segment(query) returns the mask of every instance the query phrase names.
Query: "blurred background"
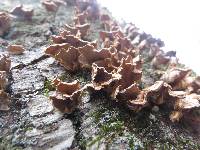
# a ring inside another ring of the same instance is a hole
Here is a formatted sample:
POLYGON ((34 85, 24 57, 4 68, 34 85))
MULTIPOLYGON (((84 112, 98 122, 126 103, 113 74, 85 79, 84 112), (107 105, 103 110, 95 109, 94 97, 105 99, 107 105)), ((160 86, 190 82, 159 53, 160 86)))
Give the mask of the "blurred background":
POLYGON ((123 19, 127 22, 132 22, 138 27, 142 30, 152 35, 153 37, 160 38, 165 42, 165 46, 163 49, 166 51, 174 50, 177 51, 177 56, 180 62, 184 64, 188 67, 193 69, 200 76, 200 69, 199 65, 200 55, 200 10, 199 8, 200 4, 200 0, 98 0, 101 5, 107 7, 111 11, 113 16, 118 19, 123 19))

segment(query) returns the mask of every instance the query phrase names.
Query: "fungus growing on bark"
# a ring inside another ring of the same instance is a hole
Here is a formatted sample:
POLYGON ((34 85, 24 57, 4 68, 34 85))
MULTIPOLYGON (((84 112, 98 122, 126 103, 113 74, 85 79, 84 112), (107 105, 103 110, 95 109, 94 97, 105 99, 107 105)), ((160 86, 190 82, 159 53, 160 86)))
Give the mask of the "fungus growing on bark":
POLYGON ((83 89, 80 88, 80 85, 78 81, 70 82, 72 83, 63 82, 58 79, 55 79, 53 82, 53 83, 56 87, 56 94, 51 96, 50 97, 51 101, 52 99, 52 104, 60 111, 64 113, 72 113, 78 106, 81 102, 80 98, 82 93, 83 89))
POLYGON ((46 48, 45 53, 50 55, 60 62, 60 64, 64 66, 67 70, 72 71, 74 71, 78 69, 79 67, 78 58, 79 54, 78 49, 66 43, 62 43, 64 44, 55 44, 50 46, 46 48))
POLYGON ((70 32, 68 33, 72 33, 71 34, 76 36, 80 34, 81 39, 82 38, 88 35, 89 30, 90 26, 89 24, 77 25, 74 27, 70 26, 66 24, 65 27, 66 30, 70 32))
POLYGON ((176 101, 174 105, 174 111, 170 114, 170 118, 172 122, 179 121, 182 117, 186 116, 187 119, 187 116, 190 116, 194 118, 195 117, 191 115, 193 115, 193 111, 198 111, 200 108, 200 95, 194 94, 185 94, 181 96, 176 100, 176 101))
POLYGON ((90 68, 91 68, 93 62, 106 59, 107 58, 111 58, 111 54, 109 50, 107 49, 103 49, 99 51, 97 49, 96 50, 94 46, 90 45, 85 45, 87 46, 81 47, 80 46, 79 51, 80 55, 78 59, 81 66, 81 67, 90 68))
POLYGON ((123 33, 119 30, 115 31, 109 31, 111 32, 107 31, 100 31, 99 34, 101 40, 104 41, 105 41, 106 38, 109 38, 110 41, 114 41, 115 37, 118 37, 116 36, 120 37, 124 37, 123 33))
POLYGON ((8 56, 4 55, 0 55, 0 71, 4 71, 9 72, 11 65, 11 61, 8 56))
POLYGON ((34 11, 33 9, 28 9, 23 7, 25 6, 21 5, 18 5, 20 6, 16 6, 10 13, 13 15, 18 17, 19 18, 27 20, 32 20, 32 18, 34 11))
POLYGON ((67 49, 61 49, 57 55, 55 57, 60 63, 61 64, 68 70, 70 71, 74 71, 78 69, 79 69, 78 56, 79 56, 78 49, 74 47, 70 46, 72 47, 70 47, 67 49))
POLYGON ((57 12, 58 8, 58 6, 51 0, 44 0, 43 2, 42 0, 42 5, 44 5, 45 9, 48 11, 53 12, 57 12))
POLYGON ((7 93, 2 90, 0 90, 0 111, 8 111, 9 109, 9 97, 7 93))
MULTIPOLYGON (((189 113, 199 109, 199 95, 188 95, 189 92, 181 91, 174 91, 171 89, 177 89, 177 84, 180 88, 180 81, 185 81, 189 70, 180 69, 174 68, 162 77, 163 81, 157 81, 152 86, 142 89, 139 85, 142 75, 142 60, 140 59, 140 55, 136 55, 144 48, 149 48, 148 58, 152 59, 152 64, 155 68, 159 68, 159 65, 163 64, 164 65, 168 64, 172 57, 176 57, 173 52, 165 53, 160 49, 162 41, 152 38, 152 36, 141 31, 133 25, 126 28, 126 32, 129 37, 125 37, 120 28, 109 16, 103 15, 99 19, 104 23, 109 22, 109 31, 101 31, 99 34, 103 48, 99 50, 96 42, 91 42, 80 39, 87 35, 89 27, 85 25, 87 17, 91 18, 91 12, 93 11, 92 2, 94 0, 87 0, 77 4, 78 9, 76 10, 75 25, 74 27, 66 25, 64 30, 57 36, 52 36, 54 44, 46 49, 46 53, 51 55, 63 65, 68 70, 72 71, 85 68, 90 69, 92 78, 91 83, 85 86, 95 91, 104 91, 114 100, 121 103, 126 106, 131 110, 137 112, 146 107, 160 106, 168 108, 171 113, 169 118, 174 122, 187 117, 189 113), (129 38, 136 41, 131 42, 129 38)), ((83 89, 77 81, 71 83, 61 82, 58 78, 52 82, 56 88, 56 95, 50 97, 54 106, 62 112, 71 113, 80 103, 80 96, 83 89)), ((190 93, 198 91, 199 87, 198 80, 193 80, 187 83, 186 90, 190 89, 190 93)))
POLYGON ((60 6, 65 6, 68 4, 62 0, 43 0, 42 3, 43 6, 44 4, 45 9, 50 12, 57 12, 60 6))
POLYGON ((77 47, 82 47, 88 44, 93 45, 95 47, 97 47, 97 43, 96 41, 90 42, 82 40, 79 38, 73 35, 66 34, 64 31, 60 33, 62 34, 57 36, 53 35, 52 38, 53 42, 56 44, 68 43, 69 44, 74 47, 79 48, 77 47))
POLYGON ((123 60, 120 67, 119 68, 117 72, 122 76, 121 81, 120 79, 120 84, 122 89, 126 89, 127 88, 133 84, 139 82, 141 80, 142 72, 141 70, 135 68, 137 67, 135 65, 130 63, 126 63, 126 62, 127 61, 123 60))
POLYGON ((129 109, 135 112, 139 112, 142 108, 147 107, 149 104, 146 98, 146 93, 143 91, 141 91, 139 95, 138 95, 136 99, 130 100, 127 102, 127 105, 129 109))
POLYGON ((0 71, 0 90, 4 90, 7 84, 8 80, 7 79, 7 75, 6 71, 0 71))
POLYGON ((184 82, 182 82, 187 75, 189 74, 190 70, 191 69, 189 69, 173 68, 171 69, 164 74, 161 78, 161 79, 171 85, 173 88, 173 89, 177 90, 175 89, 181 89, 183 87, 182 84, 184 82))
POLYGON ((97 91, 102 89, 108 93, 109 94, 111 94, 115 88, 117 84, 117 83, 121 77, 119 74, 113 73, 108 73, 105 69, 104 67, 99 67, 95 64, 93 64, 92 67, 92 85, 91 85, 94 90, 98 90, 97 91))
POLYGON ((161 51, 159 51, 153 59, 151 63, 154 68, 159 68, 161 64, 162 65, 166 65, 170 60, 170 57, 163 55, 165 54, 161 51))
POLYGON ((11 21, 10 17, 7 13, 1 12, 0 13, 0 36, 3 36, 9 29, 11 25, 11 21))
POLYGON ((21 45, 9 45, 8 48, 7 48, 9 53, 14 55, 18 55, 22 54, 25 50, 23 46, 21 45))
POLYGON ((87 21, 87 12, 85 11, 81 13, 76 13, 74 19, 73 18, 75 25, 82 25, 87 23, 86 19, 87 21))

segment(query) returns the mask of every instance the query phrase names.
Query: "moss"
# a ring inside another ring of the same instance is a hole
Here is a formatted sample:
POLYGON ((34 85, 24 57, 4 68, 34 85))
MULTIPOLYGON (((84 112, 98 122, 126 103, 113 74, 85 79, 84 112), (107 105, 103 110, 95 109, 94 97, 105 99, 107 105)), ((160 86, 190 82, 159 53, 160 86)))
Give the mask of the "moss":
POLYGON ((1 138, 0 139, 0 150, 22 150, 22 148, 20 147, 15 146, 11 144, 11 141, 1 138))
POLYGON ((123 136, 125 129, 126 131, 124 121, 120 118, 119 113, 120 112, 116 109, 118 108, 112 108, 108 106, 104 106, 107 104, 98 104, 98 108, 91 112, 90 113, 90 117, 92 117, 94 121, 94 125, 95 123, 97 125, 96 130, 97 128, 97 131, 94 137, 91 137, 87 138, 87 147, 90 147, 95 144, 98 146, 104 141, 106 147, 109 149, 110 145, 118 138, 121 136, 123 136))
POLYGON ((25 131, 29 131, 33 130, 33 127, 29 127, 25 128, 25 131))
POLYGON ((49 93, 50 91, 54 91, 55 89, 56 88, 52 85, 52 81, 50 80, 45 80, 44 85, 43 94, 47 97, 49 97, 49 93))

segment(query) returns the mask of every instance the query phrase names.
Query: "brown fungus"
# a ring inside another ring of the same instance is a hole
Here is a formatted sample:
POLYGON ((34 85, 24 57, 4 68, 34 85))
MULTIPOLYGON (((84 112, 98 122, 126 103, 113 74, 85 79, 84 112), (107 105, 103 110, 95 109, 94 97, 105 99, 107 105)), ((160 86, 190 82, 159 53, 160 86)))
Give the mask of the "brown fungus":
POLYGON ((61 0, 43 0, 42 2, 42 6, 43 4, 45 8, 47 11, 53 12, 57 12, 59 7, 62 6, 66 6, 67 4, 65 1, 61 0))
POLYGON ((195 78, 190 77, 189 79, 189 77, 185 79, 187 81, 185 81, 187 88, 187 89, 191 94, 192 92, 195 93, 193 92, 200 94, 200 76, 195 77, 197 78, 195 78))
POLYGON ((0 71, 0 90, 4 90, 7 84, 8 80, 7 79, 7 75, 6 71, 0 71))
POLYGON ((11 25, 11 21, 10 17, 7 13, 1 12, 0 13, 0 36, 3 36, 9 29, 11 25))
POLYGON ((142 108, 147 107, 149 104, 146 98, 146 95, 147 93, 143 91, 141 91, 139 95, 138 95, 136 99, 130 100, 127 102, 127 105, 129 109, 135 112, 139 112, 142 108))
POLYGON ((162 81, 158 81, 156 82, 155 83, 155 84, 145 89, 144 88, 144 92, 146 92, 147 101, 152 103, 156 105, 160 105, 166 103, 167 99, 169 95, 169 91, 171 90, 171 86, 166 83, 162 81))
POLYGON ((137 67, 135 65, 130 63, 126 63, 124 59, 123 58, 121 65, 118 70, 117 72, 122 76, 121 80, 120 81, 121 89, 125 89, 132 85, 133 84, 140 81, 141 80, 142 72, 141 70, 135 68, 137 67))
POLYGON ((0 111, 8 111, 9 109, 9 103, 10 103, 8 94, 2 90, 0 90, 0 111))
POLYGON ((193 113, 194 111, 198 111, 200 108, 200 95, 194 94, 185 94, 183 95, 177 99, 174 105, 174 111, 172 111, 171 115, 170 113, 170 118, 172 122, 179 121, 183 116, 183 118, 186 117, 185 119, 189 116, 193 118, 194 118, 193 113))
POLYGON ((11 67, 11 61, 8 56, 4 55, 0 55, 0 71, 4 71, 9 72, 9 71, 11 67))
POLYGON ((86 36, 87 36, 90 26, 89 24, 76 25, 75 27, 70 26, 66 24, 65 27, 66 30, 70 32, 68 33, 72 33, 71 34, 76 36, 80 34, 81 39, 82 38, 86 36))
POLYGON ((74 71, 78 69, 79 69, 78 57, 79 57, 78 49, 74 47, 70 46, 72 47, 70 47, 67 49, 61 49, 57 55, 55 57, 60 63, 61 64, 68 70, 70 71, 74 71))
MULTIPOLYGON (((133 84, 127 88, 120 91, 118 89, 118 93, 117 91, 115 98, 119 100, 120 101, 125 101, 127 102, 129 100, 136 99, 140 92, 140 90, 138 86, 139 85, 135 83, 133 84)), ((119 88, 120 90, 120 85, 119 88)))
POLYGON ((170 59, 170 57, 166 56, 165 55, 163 51, 159 51, 155 56, 152 61, 151 63, 153 67, 157 69, 158 68, 162 65, 165 65, 169 63, 170 59))
POLYGON ((83 47, 79 47, 79 51, 80 55, 78 59, 81 66, 82 67, 87 68, 91 68, 93 62, 106 59, 107 58, 111 58, 111 54, 109 50, 107 49, 103 49, 99 51, 93 46, 88 44, 89 45, 87 45, 83 47))
POLYGON ((45 53, 52 56, 53 57, 60 62, 60 64, 64 66, 67 70, 72 71, 74 71, 78 69, 79 68, 78 59, 79 54, 78 49, 66 43, 61 43, 63 44, 58 44, 50 45, 50 46, 46 48, 45 53))
POLYGON ((90 42, 82 40, 80 38, 73 35, 70 35, 68 31, 67 35, 65 31, 64 31, 59 34, 62 34, 57 36, 53 35, 52 38, 53 42, 56 44, 68 43, 69 44, 74 47, 79 48, 77 47, 82 47, 88 44, 93 45, 95 47, 97 47, 97 43, 96 41, 90 42))
POLYGON ((164 74, 161 78, 161 79, 171 85, 175 90, 183 88, 182 87, 182 85, 181 85, 184 78, 189 74, 190 70, 191 69, 189 69, 173 68, 171 69, 164 74))
POLYGON ((23 46, 21 45, 9 45, 8 48, 7 48, 9 53, 14 55, 18 55, 22 54, 25 50, 23 46))
POLYGON ((19 17, 17 18, 21 18, 27 20, 32 20, 32 18, 34 11, 33 9, 28 9, 23 7, 25 6, 22 5, 18 5, 20 6, 16 6, 10 13, 13 15, 19 17))
POLYGON ((94 90, 101 90, 101 89, 106 91, 109 94, 111 94, 114 90, 115 89, 118 82, 121 77, 119 74, 112 73, 108 73, 105 69, 106 68, 100 67, 99 67, 95 64, 93 64, 92 67, 92 88, 94 88, 94 90))
POLYGON ((83 89, 80 88, 80 85, 78 81, 75 81, 71 83, 62 82, 58 79, 55 79, 54 82, 57 91, 55 95, 50 96, 51 101, 52 99, 52 104, 60 111, 64 113, 72 113, 78 106, 81 102, 80 98, 82 93, 83 89))
POLYGON ((67 49, 71 46, 67 43, 63 43, 61 44, 55 44, 51 45, 45 49, 45 53, 52 56, 53 57, 57 56, 55 55, 58 54, 61 49, 67 49))
POLYGON ((87 21, 87 12, 85 11, 81 13, 76 13, 74 19, 73 18, 75 25, 82 25, 87 23, 86 19, 87 21))

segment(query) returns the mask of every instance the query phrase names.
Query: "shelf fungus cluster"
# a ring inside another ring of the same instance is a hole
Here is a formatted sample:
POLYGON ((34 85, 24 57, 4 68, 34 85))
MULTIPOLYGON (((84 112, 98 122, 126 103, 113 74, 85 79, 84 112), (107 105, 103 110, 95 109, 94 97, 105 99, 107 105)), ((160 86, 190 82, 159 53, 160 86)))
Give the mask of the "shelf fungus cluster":
POLYGON ((9 29, 11 25, 11 19, 9 15, 9 14, 2 12, 0 12, 0 36, 3 36, 9 29))
POLYGON ((11 14, 21 19, 26 20, 32 20, 32 17, 34 13, 34 10, 30 8, 25 8, 24 5, 18 5, 20 6, 16 6, 13 10, 11 10, 10 14, 11 14))
POLYGON ((7 80, 9 70, 10 70, 11 65, 11 61, 10 60, 7 56, 3 55, 0 55, 0 111, 5 111, 9 110, 9 97, 7 93, 5 91, 8 84, 8 78, 7 80))
POLYGON ((145 51, 146 54, 147 52, 148 57, 151 61, 151 64, 154 69, 162 69, 160 68, 164 66, 169 67, 176 67, 178 63, 178 60, 176 56, 176 52, 174 51, 168 51, 166 54, 162 49, 163 45, 164 47, 164 42, 159 39, 156 39, 151 36, 151 35, 139 30, 134 24, 127 24, 124 29, 124 31, 129 39, 130 39, 132 44, 140 50, 140 52, 145 51))
POLYGON ((60 6, 65 6, 68 4, 63 0, 42 0, 42 2, 41 2, 43 6, 44 6, 47 11, 52 12, 57 12, 60 6))
POLYGON ((154 106, 163 106, 169 108, 170 112, 169 116, 173 122, 178 121, 182 118, 187 118, 187 116, 193 114, 192 112, 199 109, 200 105, 200 96, 193 92, 199 91, 200 83, 199 77, 190 79, 188 77, 190 70, 173 68, 170 72, 163 76, 160 81, 155 82, 152 86, 143 89, 138 85, 141 83, 142 71, 142 62, 139 53, 146 48, 149 48, 148 55, 152 57, 152 65, 156 67, 161 64, 165 65, 169 63, 172 57, 176 57, 173 51, 165 53, 160 49, 164 44, 161 40, 152 38, 152 36, 142 32, 132 24, 128 25, 123 32, 120 26, 108 16, 105 14, 96 14, 101 22, 107 26, 101 31, 99 33, 100 41, 91 41, 82 40, 89 34, 88 13, 86 11, 88 7, 92 10, 97 7, 94 0, 85 1, 80 1, 81 5, 78 4, 75 12, 76 16, 74 20, 75 24, 74 26, 66 25, 63 31, 61 31, 59 35, 52 36, 53 44, 46 48, 45 53, 53 57, 63 66, 69 71, 73 72, 82 69, 86 69, 91 71, 91 83, 88 84, 81 88, 79 82, 75 81, 71 83, 62 82, 56 78, 53 82, 54 86, 57 88, 55 95, 50 97, 54 106, 62 112, 71 113, 81 102, 81 94, 83 90, 87 89, 91 91, 105 91, 110 97, 110 99, 120 103, 131 110, 137 112, 144 108, 150 108, 154 106))
POLYGON ((25 50, 23 46, 21 45, 9 45, 7 49, 9 53, 10 54, 14 55, 18 55, 22 54, 25 50))
POLYGON ((50 96, 51 101, 52 99, 52 104, 59 110, 62 112, 66 113, 70 113, 75 110, 76 107, 80 104, 81 100, 81 96, 83 89, 84 88, 80 88, 80 84, 77 80, 70 83, 63 82, 56 78, 56 79, 53 80, 53 84, 56 88, 56 93, 54 95, 50 96))
POLYGON ((87 18, 90 20, 94 20, 98 19, 100 14, 100 10, 98 4, 96 0, 74 0, 76 1, 75 4, 76 2, 77 11, 80 13, 86 12, 87 14, 87 18))

